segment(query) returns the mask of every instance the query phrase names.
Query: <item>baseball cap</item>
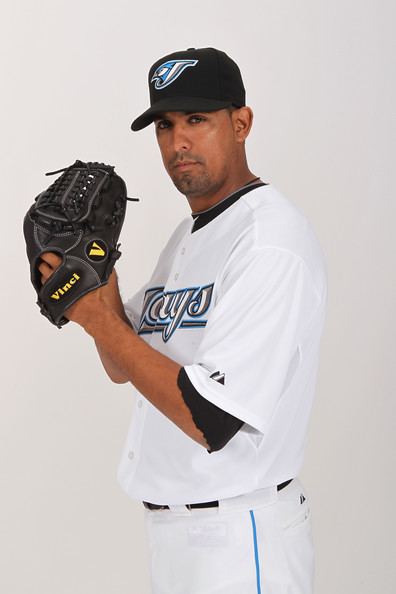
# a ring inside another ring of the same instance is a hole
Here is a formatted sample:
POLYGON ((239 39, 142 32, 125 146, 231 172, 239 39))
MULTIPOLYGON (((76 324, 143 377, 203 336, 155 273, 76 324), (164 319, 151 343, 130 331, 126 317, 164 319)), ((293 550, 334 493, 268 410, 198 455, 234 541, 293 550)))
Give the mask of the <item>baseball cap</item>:
POLYGON ((183 51, 177 51, 158 60, 150 67, 148 78, 150 97, 150 108, 134 120, 131 126, 133 131, 141 130, 153 122, 155 116, 165 111, 214 111, 231 106, 241 107, 245 105, 245 90, 239 68, 235 62, 224 52, 214 48, 190 48, 183 51))

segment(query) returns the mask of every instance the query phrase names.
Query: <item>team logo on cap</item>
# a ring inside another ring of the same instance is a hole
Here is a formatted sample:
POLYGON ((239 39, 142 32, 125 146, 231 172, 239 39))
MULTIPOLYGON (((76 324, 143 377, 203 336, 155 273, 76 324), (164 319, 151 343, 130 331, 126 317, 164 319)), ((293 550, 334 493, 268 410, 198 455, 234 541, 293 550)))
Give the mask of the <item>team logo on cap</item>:
POLYGON ((152 77, 150 82, 155 82, 155 89, 160 90, 164 88, 174 82, 187 67, 191 66, 191 67, 195 66, 198 62, 198 60, 172 60, 164 63, 159 66, 155 71, 152 77))

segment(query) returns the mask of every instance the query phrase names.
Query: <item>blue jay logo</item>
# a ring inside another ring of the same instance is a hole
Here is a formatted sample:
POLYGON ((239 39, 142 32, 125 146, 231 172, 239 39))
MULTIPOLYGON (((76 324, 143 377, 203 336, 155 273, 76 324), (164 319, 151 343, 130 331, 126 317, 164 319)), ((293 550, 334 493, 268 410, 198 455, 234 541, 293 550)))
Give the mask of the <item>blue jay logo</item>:
POLYGON ((155 82, 155 89, 160 90, 164 88, 174 82, 187 67, 191 66, 191 67, 195 66, 198 62, 198 60, 171 60, 160 65, 155 71, 152 77, 150 82, 155 82))

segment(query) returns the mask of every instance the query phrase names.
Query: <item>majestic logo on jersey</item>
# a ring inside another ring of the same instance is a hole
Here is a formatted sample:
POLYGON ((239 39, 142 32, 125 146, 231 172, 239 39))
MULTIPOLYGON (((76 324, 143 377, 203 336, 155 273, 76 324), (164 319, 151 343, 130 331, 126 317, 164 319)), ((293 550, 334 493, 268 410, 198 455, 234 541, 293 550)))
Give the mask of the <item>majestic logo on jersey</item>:
POLYGON ((150 82, 155 82, 155 89, 160 90, 164 88, 174 82, 187 67, 191 67, 195 66, 198 62, 198 60, 171 60, 160 65, 155 71, 152 77, 150 82))
POLYGON ((213 290, 213 283, 209 285, 180 289, 176 291, 172 291, 164 292, 164 287, 158 287, 147 290, 145 294, 143 309, 138 333, 141 334, 157 332, 161 332, 164 343, 169 340, 177 328, 200 328, 205 327, 207 320, 203 319, 204 314, 208 311, 211 302, 213 290))
POLYGON ((219 383, 223 385, 225 384, 225 373, 221 373, 220 371, 214 371, 210 376, 210 378, 219 383))

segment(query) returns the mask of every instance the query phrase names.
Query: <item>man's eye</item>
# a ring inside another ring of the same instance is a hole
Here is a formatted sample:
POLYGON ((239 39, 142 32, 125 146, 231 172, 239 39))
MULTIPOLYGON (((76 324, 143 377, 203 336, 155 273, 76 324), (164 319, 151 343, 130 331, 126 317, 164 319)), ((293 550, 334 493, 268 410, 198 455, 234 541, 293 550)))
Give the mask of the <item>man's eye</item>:
POLYGON ((206 119, 202 116, 198 115, 191 115, 189 119, 189 122, 195 124, 195 123, 199 123, 205 120, 206 119))
POLYGON ((169 121, 165 120, 159 120, 156 124, 156 129, 159 130, 165 129, 169 127, 170 124, 169 121))

